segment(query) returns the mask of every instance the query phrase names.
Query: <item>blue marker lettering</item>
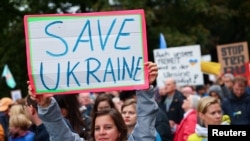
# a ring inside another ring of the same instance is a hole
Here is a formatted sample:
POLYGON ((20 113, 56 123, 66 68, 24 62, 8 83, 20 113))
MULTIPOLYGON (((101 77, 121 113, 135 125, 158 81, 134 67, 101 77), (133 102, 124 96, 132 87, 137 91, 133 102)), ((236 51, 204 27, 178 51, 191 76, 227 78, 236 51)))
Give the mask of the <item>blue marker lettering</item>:
POLYGON ((136 79, 136 75, 139 69, 140 71, 142 68, 138 66, 140 66, 140 62, 142 59, 142 57, 139 57, 137 61, 137 63, 135 71, 133 78, 133 80, 137 81, 141 81, 138 79, 136 79))
POLYGON ((54 88, 50 88, 45 84, 43 74, 43 64, 41 61, 40 68, 40 75, 43 86, 48 90, 56 90, 58 88, 60 77, 60 65, 58 62, 58 67, 57 72, 58 70, 57 75, 57 79, 56 84, 54 88))
POLYGON ((129 71, 129 66, 127 62, 126 61, 125 57, 123 57, 123 71, 122 80, 126 79, 125 78, 125 76, 126 70, 128 72, 129 76, 129 78, 132 78, 132 74, 134 67, 134 63, 133 63, 135 59, 134 55, 131 62, 132 62, 132 64, 131 68, 129 71))
POLYGON ((120 60, 118 56, 117 60, 118 64, 117 63, 118 68, 117 66, 118 70, 118 75, 117 73, 118 77, 118 80, 120 80, 120 60))
POLYGON ((74 70, 78 65, 80 62, 78 62, 74 65, 72 69, 70 71, 70 62, 68 61, 67 75, 67 85, 69 88, 69 82, 70 78, 69 80, 70 76, 71 75, 72 75, 74 79, 78 86, 80 86, 80 84, 75 75, 73 71, 74 71, 74 70))
POLYGON ((106 44, 109 37, 113 28, 115 23, 116 23, 116 19, 114 19, 110 27, 109 28, 108 32, 105 38, 104 43, 103 42, 101 28, 100 22, 98 19, 98 29, 100 42, 102 50, 105 50, 106 44))
POLYGON ((128 36, 131 34, 129 33, 123 33, 122 31, 124 27, 126 22, 129 21, 134 21, 134 19, 124 19, 123 23, 122 24, 116 39, 115 42, 115 46, 114 44, 115 49, 126 50, 130 49, 130 46, 123 47, 119 47, 117 44, 120 37, 121 36, 128 36))
POLYGON ((97 75, 96 77, 94 73, 99 69, 101 64, 100 61, 95 58, 88 58, 87 60, 86 58, 87 66, 87 83, 89 86, 90 80, 90 75, 92 75, 98 82, 102 82, 98 79, 97 75), (90 70, 90 64, 92 64, 94 63, 89 61, 94 61, 98 63, 98 67, 97 65, 96 69, 90 70))
POLYGON ((107 73, 113 74, 112 75, 114 83, 116 83, 115 75, 114 72, 111 60, 111 58, 108 58, 108 60, 105 70, 103 82, 107 81, 106 80, 106 77, 107 73), (108 71, 109 70, 111 71, 108 71))
POLYGON ((56 57, 60 56, 58 57, 65 55, 68 51, 68 45, 66 41, 61 37, 50 33, 48 30, 49 27, 55 24, 60 24, 64 22, 60 21, 56 21, 54 22, 53 22, 49 24, 45 27, 45 32, 47 35, 52 37, 55 38, 59 39, 63 43, 65 47, 65 51, 61 53, 55 54, 48 51, 46 51, 46 53, 52 56, 56 57))
POLYGON ((83 28, 83 29, 78 37, 78 38, 75 45, 73 49, 73 52, 75 52, 75 51, 78 46, 80 42, 90 42, 91 51, 93 51, 94 50, 92 40, 91 29, 90 25, 90 21, 88 20, 87 20, 83 28), (87 28, 88 32, 88 34, 89 40, 81 40, 82 37, 84 32, 87 28))

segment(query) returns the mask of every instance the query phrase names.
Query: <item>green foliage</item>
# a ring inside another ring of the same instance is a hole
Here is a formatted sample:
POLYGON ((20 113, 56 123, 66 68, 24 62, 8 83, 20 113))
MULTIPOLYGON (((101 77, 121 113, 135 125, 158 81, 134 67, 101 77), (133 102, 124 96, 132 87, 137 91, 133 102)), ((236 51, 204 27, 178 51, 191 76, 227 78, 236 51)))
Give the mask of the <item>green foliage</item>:
MULTIPOLYGON (((185 46, 185 45, 200 44, 202 49, 202 54, 207 54, 215 50, 217 44, 222 44, 243 41, 249 41, 250 37, 250 8, 250 0, 195 0, 112 0, 117 3, 111 6, 108 0, 71 0, 70 2, 67 0, 54 1, 50 0, 8 0, 10 1, 3 0, 0 4, 0 49, 1 61, 0 70, 3 69, 4 64, 8 64, 16 80, 17 84, 16 89, 21 89, 24 97, 27 93, 27 87, 26 82, 28 79, 27 75, 26 52, 23 22, 23 16, 27 14, 62 13, 72 12, 72 7, 76 7, 76 13, 90 12, 135 9, 144 9, 145 11, 147 25, 147 29, 149 60, 153 60, 153 50, 159 47, 159 33, 163 33, 167 41, 168 47, 185 46)), ((1 96, 10 96, 10 90, 4 81, 5 79, 1 78, 0 84, 1 96)))

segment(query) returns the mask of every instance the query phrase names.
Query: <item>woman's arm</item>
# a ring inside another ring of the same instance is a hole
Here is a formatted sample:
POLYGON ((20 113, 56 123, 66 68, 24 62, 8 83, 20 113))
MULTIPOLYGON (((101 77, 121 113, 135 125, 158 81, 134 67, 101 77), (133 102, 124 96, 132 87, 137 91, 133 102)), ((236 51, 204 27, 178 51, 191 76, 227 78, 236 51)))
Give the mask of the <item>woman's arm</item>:
MULTIPOLYGON (((155 125, 156 115, 158 108, 158 106, 154 98, 154 93, 157 90, 151 87, 147 90, 139 90, 136 92, 137 100, 137 122, 134 129, 129 137, 129 141, 151 141, 155 140, 156 136, 156 132, 155 125)), ((155 80, 157 76, 158 72, 157 73, 158 69, 156 64, 151 62, 149 62, 145 64, 149 71, 149 83, 152 84, 155 80)))
POLYGON ((38 104, 38 114, 40 118, 45 126, 49 134, 50 138, 51 141, 84 141, 84 139, 82 138, 77 134, 71 131, 67 124, 65 122, 62 115, 61 114, 60 108, 56 101, 52 96, 53 95, 36 95, 32 94, 32 89, 30 85, 29 84, 28 89, 29 93, 32 97, 38 104))

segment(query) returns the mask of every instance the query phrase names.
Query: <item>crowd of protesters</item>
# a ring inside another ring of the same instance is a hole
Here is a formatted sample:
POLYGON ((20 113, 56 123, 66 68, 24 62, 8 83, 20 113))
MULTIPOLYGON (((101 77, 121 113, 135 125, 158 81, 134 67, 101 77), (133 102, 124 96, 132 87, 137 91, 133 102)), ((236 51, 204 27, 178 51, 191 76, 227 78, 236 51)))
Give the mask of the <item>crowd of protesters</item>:
POLYGON ((250 125, 250 95, 247 91, 248 84, 246 78, 242 76, 235 76, 229 73, 217 77, 217 81, 209 85, 202 85, 194 86, 188 85, 179 87, 174 78, 166 78, 164 87, 159 88, 153 85, 157 76, 158 70, 157 65, 152 62, 145 63, 149 73, 150 88, 146 90, 114 91, 94 93, 89 92, 72 94, 56 95, 33 95, 31 85, 28 84, 29 94, 24 98, 15 102, 10 98, 5 97, 0 99, 0 141, 102 141, 104 140, 117 141, 199 141, 206 140, 208 135, 208 125, 250 125))

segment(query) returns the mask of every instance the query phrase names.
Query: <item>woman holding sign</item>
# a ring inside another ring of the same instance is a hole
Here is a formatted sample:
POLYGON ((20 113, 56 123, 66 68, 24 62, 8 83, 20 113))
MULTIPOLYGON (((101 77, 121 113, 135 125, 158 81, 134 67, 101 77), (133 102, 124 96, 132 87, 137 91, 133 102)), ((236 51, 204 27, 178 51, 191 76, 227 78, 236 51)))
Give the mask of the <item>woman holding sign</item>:
MULTIPOLYGON (((38 109, 39 115, 47 129, 50 134, 50 139, 54 141, 60 141, 64 140, 71 141, 84 141, 84 139, 79 137, 79 135, 72 132, 70 130, 65 123, 60 112, 60 109, 54 98, 50 96, 40 95, 39 96, 33 95, 31 85, 29 85, 29 94, 32 95, 39 105, 38 109)), ((156 114, 158 106, 154 99, 154 93, 155 89, 151 88, 147 90, 139 90, 136 92, 137 98, 137 108, 138 114, 137 123, 134 129, 131 134, 128 138, 128 141, 150 141, 155 140, 156 131, 154 127, 155 123, 156 114)), ((91 134, 93 138, 93 141, 107 140, 114 141, 123 141, 127 140, 127 128, 120 113, 114 109, 104 110, 96 113, 93 117, 93 124, 91 128, 91 134)), ((156 64, 148 61, 145 65, 149 72, 149 81, 151 85, 154 82, 158 74, 158 69, 156 64)))

